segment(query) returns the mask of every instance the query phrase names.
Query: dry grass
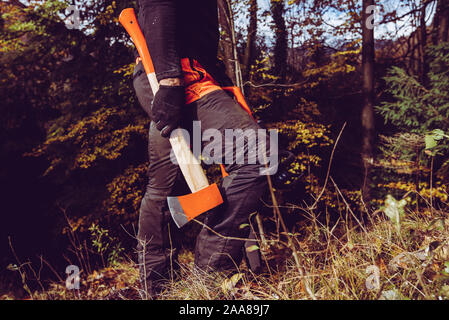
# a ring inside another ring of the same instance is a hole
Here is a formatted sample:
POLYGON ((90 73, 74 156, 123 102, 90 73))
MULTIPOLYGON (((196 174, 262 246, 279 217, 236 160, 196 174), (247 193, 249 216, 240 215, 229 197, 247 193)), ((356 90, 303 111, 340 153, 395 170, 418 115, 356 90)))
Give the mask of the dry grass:
MULTIPOLYGON (((257 276, 250 273, 243 267, 241 271, 242 278, 236 284, 224 289, 227 279, 216 275, 206 275, 193 272, 189 266, 185 266, 183 279, 171 285, 161 297, 165 299, 310 299, 305 286, 306 281, 317 299, 449 299, 448 290, 449 277, 445 270, 449 255, 448 235, 449 227, 449 220, 442 217, 431 218, 419 215, 410 215, 403 221, 401 232, 397 233, 396 229, 387 219, 378 217, 376 222, 362 231, 358 228, 349 229, 340 236, 335 235, 337 228, 319 226, 314 230, 309 230, 307 237, 297 241, 297 249, 303 263, 304 276, 299 272, 293 259, 288 259, 262 275, 257 276)), ((270 247, 265 253, 274 260, 270 255, 279 250, 270 247)))
MULTIPOLYGON (((280 241, 276 241, 278 235, 273 235, 271 245, 262 250, 267 263, 264 273, 259 275, 252 274, 242 262, 241 269, 229 278, 222 274, 202 273, 193 268, 193 254, 187 250, 180 254, 180 280, 168 284, 166 289, 158 299, 286 299, 310 299, 310 295, 307 291, 306 284, 316 299, 449 299, 449 219, 445 212, 433 210, 431 214, 421 214, 414 212, 408 212, 402 222, 400 232, 389 219, 379 214, 372 215, 370 223, 361 226, 347 211, 348 219, 339 219, 335 225, 324 225, 310 213, 309 222, 303 224, 303 228, 293 235, 295 248, 302 264, 302 274, 298 269, 287 243, 281 240, 286 237, 280 234, 280 241)), ((138 293, 138 270, 132 262, 125 262, 113 268, 107 268, 82 277, 81 290, 67 290, 64 283, 53 283, 46 291, 33 292, 33 299, 141 299, 138 293)))

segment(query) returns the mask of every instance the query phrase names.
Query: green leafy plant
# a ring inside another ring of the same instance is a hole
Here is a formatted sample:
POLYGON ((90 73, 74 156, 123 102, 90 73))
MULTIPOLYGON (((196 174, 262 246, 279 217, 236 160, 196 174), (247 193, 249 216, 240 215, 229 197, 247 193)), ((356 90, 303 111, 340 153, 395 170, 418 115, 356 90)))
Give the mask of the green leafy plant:
POLYGON ((437 155, 441 149, 443 144, 439 143, 445 138, 449 138, 449 136, 444 133, 445 132, 439 129, 436 129, 426 135, 425 138, 425 150, 426 154, 433 156, 437 155))
POLYGON ((416 76, 408 74, 405 70, 398 67, 391 68, 384 80, 388 88, 387 92, 392 96, 392 101, 387 101, 376 107, 377 112, 384 118, 385 123, 392 124, 398 132, 391 137, 382 137, 383 143, 381 150, 385 157, 383 167, 387 166, 392 169, 396 176, 390 174, 383 179, 389 181, 393 179, 413 183, 415 187, 415 191, 419 191, 420 179, 424 178, 426 182, 431 181, 429 186, 432 190, 432 181, 431 176, 435 174, 443 182, 449 179, 449 143, 448 137, 449 125, 449 43, 443 43, 436 46, 432 46, 428 49, 429 65, 428 80, 425 84, 420 82, 416 76), (399 167, 391 164, 396 161, 400 161, 399 167))
POLYGON ((95 249, 100 256, 105 266, 113 266, 118 265, 121 261, 121 255, 124 250, 125 249, 121 246, 121 242, 116 238, 110 235, 109 230, 105 229, 101 227, 96 224, 92 224, 89 228, 93 248, 95 249))

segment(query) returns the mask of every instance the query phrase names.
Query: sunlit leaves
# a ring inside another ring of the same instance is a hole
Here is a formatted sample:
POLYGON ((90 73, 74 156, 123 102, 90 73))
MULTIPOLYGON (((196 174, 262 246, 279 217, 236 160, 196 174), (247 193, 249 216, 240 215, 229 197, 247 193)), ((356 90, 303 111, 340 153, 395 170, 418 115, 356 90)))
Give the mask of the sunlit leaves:
POLYGON ((108 214, 112 216, 123 215, 123 219, 127 220, 130 222, 137 218, 137 215, 146 182, 146 175, 148 163, 144 163, 136 167, 132 166, 125 170, 125 172, 114 178, 107 186, 109 196, 104 202, 104 206, 108 214))

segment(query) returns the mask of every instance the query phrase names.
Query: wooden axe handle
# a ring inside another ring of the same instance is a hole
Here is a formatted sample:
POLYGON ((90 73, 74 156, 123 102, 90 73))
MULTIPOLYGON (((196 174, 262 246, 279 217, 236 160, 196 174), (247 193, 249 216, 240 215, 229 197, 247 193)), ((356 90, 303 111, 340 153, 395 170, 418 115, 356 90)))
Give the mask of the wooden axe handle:
MULTIPOLYGON (((186 181, 192 193, 194 193, 210 185, 209 184, 207 178, 199 162, 192 153, 189 146, 180 130, 175 130, 174 134, 171 135, 170 142, 178 163, 186 181)), ((154 95, 158 92, 159 87, 151 57, 143 34, 139 25, 133 8, 127 8, 122 11, 119 17, 120 22, 128 32, 136 47, 142 60, 150 85, 154 95)))

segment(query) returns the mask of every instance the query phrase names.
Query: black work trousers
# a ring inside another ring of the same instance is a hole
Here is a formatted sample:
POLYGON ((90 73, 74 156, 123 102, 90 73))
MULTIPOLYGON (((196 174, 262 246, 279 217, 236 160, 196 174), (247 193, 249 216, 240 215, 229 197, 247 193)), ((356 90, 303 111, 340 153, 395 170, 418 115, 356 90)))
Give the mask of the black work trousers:
MULTIPOLYGON (((141 279, 143 287, 150 293, 157 289, 160 283, 172 277, 177 268, 177 256, 180 245, 182 229, 178 229, 171 217, 167 203, 167 196, 190 194, 179 167, 171 161, 171 146, 169 140, 161 136, 152 121, 149 130, 149 163, 148 176, 149 180, 146 191, 141 203, 138 232, 138 254, 141 279)), ((250 227, 241 227, 248 223, 249 216, 256 211, 265 188, 267 179, 260 171, 266 166, 260 163, 250 164, 246 161, 224 163, 228 176, 222 179, 220 186, 224 200, 223 204, 207 213, 202 230, 197 238, 195 249, 195 265, 202 270, 228 271, 236 268, 242 260, 244 241, 235 238, 248 238, 250 227)), ((200 121, 202 131, 212 128, 218 130, 224 138, 226 129, 259 130, 259 126, 226 91, 217 90, 184 107, 181 127, 191 131, 193 121, 200 121)), ((145 73, 134 78, 134 85, 137 95, 142 106, 151 106, 152 94, 145 73)), ((269 150, 268 136, 264 142, 260 140, 256 143, 265 143, 264 149, 269 150)), ((203 147, 218 141, 203 142, 203 147)), ((243 148, 248 149, 246 141, 243 148)), ((231 152, 236 152, 234 147, 231 152)))

